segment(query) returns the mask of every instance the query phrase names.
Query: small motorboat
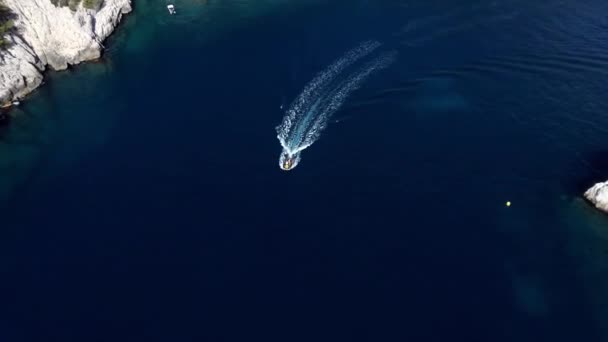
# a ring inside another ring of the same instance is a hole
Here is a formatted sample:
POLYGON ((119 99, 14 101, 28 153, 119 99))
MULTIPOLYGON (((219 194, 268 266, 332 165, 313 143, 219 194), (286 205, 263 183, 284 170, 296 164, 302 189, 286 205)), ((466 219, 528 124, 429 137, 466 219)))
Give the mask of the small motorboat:
POLYGON ((173 4, 169 4, 168 6, 167 4, 167 8, 170 14, 172 15, 176 14, 175 6, 173 4))

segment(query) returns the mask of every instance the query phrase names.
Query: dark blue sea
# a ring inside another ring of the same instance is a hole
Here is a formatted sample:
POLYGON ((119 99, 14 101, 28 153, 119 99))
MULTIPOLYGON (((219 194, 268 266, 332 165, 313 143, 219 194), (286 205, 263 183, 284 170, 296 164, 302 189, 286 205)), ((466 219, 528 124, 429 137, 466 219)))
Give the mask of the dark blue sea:
POLYGON ((604 0, 557 1, 503 0, 347 0, 174 0, 178 15, 168 16, 165 0, 135 0, 134 9, 106 44, 104 59, 46 75, 46 83, 11 113, 10 123, 0 129, 0 342, 255 341, 458 341, 469 342, 608 341, 608 218, 582 199, 582 192, 594 182, 608 180, 608 2, 604 0), (276 130, 289 106, 312 78, 359 43, 372 40, 383 44, 378 51, 397 51, 395 63, 371 75, 335 112, 318 140, 303 152, 300 164, 288 173, 279 168, 280 145, 276 130))

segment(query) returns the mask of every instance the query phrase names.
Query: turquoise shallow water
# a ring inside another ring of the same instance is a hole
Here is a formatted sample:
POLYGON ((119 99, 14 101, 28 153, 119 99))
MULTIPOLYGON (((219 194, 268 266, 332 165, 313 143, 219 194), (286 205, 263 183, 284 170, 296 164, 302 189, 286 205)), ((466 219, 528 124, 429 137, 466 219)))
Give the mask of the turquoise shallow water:
POLYGON ((175 0, 178 16, 167 15, 164 1, 140 1, 108 43, 104 60, 47 75, 46 84, 19 107, 0 137, 0 199, 1 203, 0 266, 2 299, 0 339, 11 341, 238 341, 247 340, 432 341, 606 341, 607 219, 579 198, 584 187, 608 177, 604 144, 607 132, 606 69, 608 62, 606 3, 592 0, 566 4, 554 0, 536 4, 518 0, 493 1, 321 1, 175 0), (317 73, 361 41, 380 40, 385 51, 398 50, 398 60, 389 68, 376 74, 348 98, 317 142, 303 152, 301 164, 290 173, 278 168, 280 147, 275 130, 290 102, 317 73))

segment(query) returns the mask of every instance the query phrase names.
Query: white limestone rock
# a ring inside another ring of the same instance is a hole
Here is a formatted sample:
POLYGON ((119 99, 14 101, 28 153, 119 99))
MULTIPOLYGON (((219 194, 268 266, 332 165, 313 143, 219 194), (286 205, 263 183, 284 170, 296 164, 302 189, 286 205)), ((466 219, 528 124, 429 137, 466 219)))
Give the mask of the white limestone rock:
POLYGON ((12 43, 12 47, 7 51, 0 55, 0 102, 5 102, 23 97, 37 87, 42 83, 42 76, 41 71, 44 70, 44 66, 30 47, 18 36, 8 38, 12 43))
POLYGON ((48 0, 3 0, 5 4, 16 16, 15 22, 16 34, 7 38, 14 43, 8 50, 0 53, 0 103, 18 99, 30 92, 42 83, 42 73, 48 65, 56 70, 62 70, 71 65, 85 61, 99 58, 103 48, 101 42, 110 35, 121 19, 122 15, 131 11, 131 0, 104 0, 99 10, 92 10, 79 7, 75 12, 66 7, 56 7, 48 0))
POLYGON ((595 207, 604 212, 608 213, 608 181, 606 182, 598 183, 596 184, 584 193, 585 198, 595 205, 595 207))

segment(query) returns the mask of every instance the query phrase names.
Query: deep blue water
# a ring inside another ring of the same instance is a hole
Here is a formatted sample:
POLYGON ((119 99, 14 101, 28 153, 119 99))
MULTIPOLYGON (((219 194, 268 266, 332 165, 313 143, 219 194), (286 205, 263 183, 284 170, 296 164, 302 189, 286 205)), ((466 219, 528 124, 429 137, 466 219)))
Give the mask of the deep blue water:
POLYGON ((16 111, 1 136, 0 325, 0 341, 607 341, 608 220, 580 199, 581 192, 595 181, 608 179, 605 142, 608 135, 608 2, 596 0, 571 1, 475 0, 441 1, 331 1, 175 0, 179 15, 167 16, 164 1, 138 0, 134 11, 107 44, 108 50, 102 61, 47 75, 47 82, 16 111), (283 110, 314 75, 363 40, 383 41, 383 49, 400 52, 393 66, 374 75, 346 101, 318 142, 303 152, 301 165, 287 173, 278 168, 280 148, 274 128, 282 121, 283 110))

